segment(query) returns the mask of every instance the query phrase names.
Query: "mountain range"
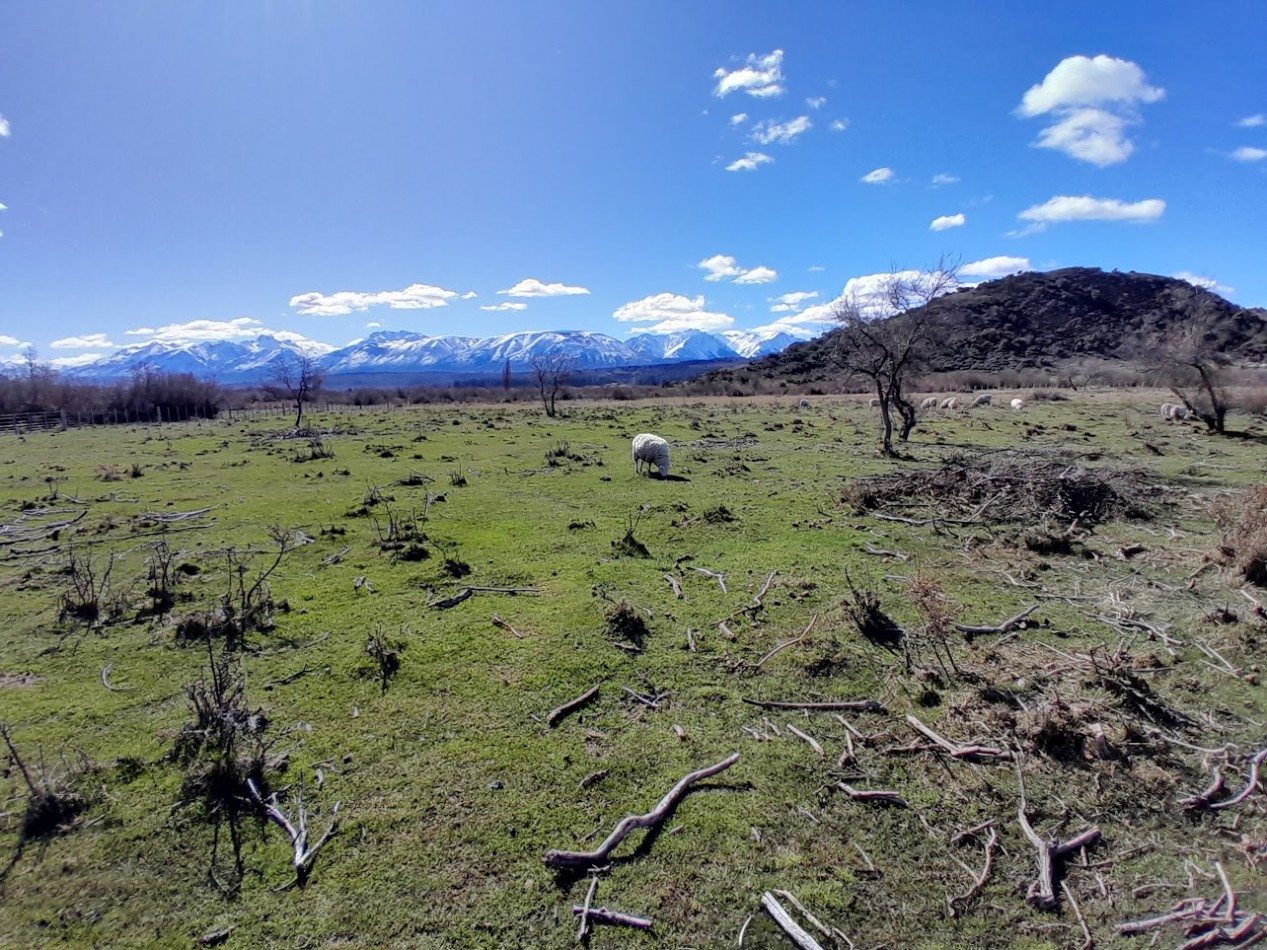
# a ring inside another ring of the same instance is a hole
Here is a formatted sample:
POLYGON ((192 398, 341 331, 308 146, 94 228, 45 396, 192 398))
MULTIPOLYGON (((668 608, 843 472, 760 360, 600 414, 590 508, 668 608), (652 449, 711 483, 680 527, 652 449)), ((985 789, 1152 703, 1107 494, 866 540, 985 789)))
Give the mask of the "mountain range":
MULTIPOLYGON (((512 372, 528 372, 534 359, 561 354, 570 358, 576 371, 590 373, 610 369, 719 361, 737 362, 767 356, 807 336, 734 330, 714 334, 695 330, 665 335, 639 334, 627 341, 591 331, 523 331, 490 338, 455 336, 429 336, 407 330, 379 331, 341 348, 326 347, 316 356, 319 369, 330 381, 372 386, 374 379, 389 377, 393 386, 417 375, 417 382, 457 377, 472 378, 498 376, 509 361, 512 372)), ((189 373, 231 385, 265 382, 274 376, 277 364, 300 352, 313 353, 313 348, 266 334, 246 341, 152 342, 123 348, 96 361, 62 370, 65 377, 86 381, 105 382, 128 378, 141 367, 164 373, 189 373)))

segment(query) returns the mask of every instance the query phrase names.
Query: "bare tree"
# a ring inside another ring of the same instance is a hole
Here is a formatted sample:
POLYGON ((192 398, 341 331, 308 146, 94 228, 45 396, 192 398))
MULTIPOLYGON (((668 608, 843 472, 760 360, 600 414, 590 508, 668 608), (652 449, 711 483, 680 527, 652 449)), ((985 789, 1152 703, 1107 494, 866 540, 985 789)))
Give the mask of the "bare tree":
POLYGON ((48 364, 40 361, 38 349, 33 345, 27 345, 22 351, 22 358, 26 369, 28 389, 27 398, 28 408, 34 410, 44 408, 45 401, 48 389, 53 379, 54 371, 48 364))
POLYGON ((311 353, 299 351, 282 357, 273 363, 272 379, 283 388, 296 405, 296 429, 300 426, 305 402, 313 398, 320 389, 324 379, 319 367, 317 355, 311 353))
POLYGON ((1220 314, 1216 303, 1218 299, 1206 291, 1197 289, 1187 304, 1187 319, 1182 328, 1172 332, 1168 340, 1146 351, 1143 355, 1148 375, 1154 383, 1169 389, 1181 402, 1190 414, 1204 422, 1210 432, 1221 434, 1225 432, 1225 419, 1231 404, 1231 398, 1227 388, 1228 372, 1233 362, 1225 353, 1215 330, 1220 314))
POLYGON ((836 302, 833 315, 840 327, 835 336, 830 358, 851 377, 865 379, 877 397, 882 424, 882 454, 891 457, 899 456, 893 445, 895 413, 900 421, 899 440, 905 442, 918 421, 915 405, 907 398, 905 389, 912 376, 922 368, 933 336, 935 317, 926 304, 958 286, 959 263, 942 256, 934 267, 923 271, 893 270, 882 280, 876 293, 865 298, 855 293, 836 302))
POLYGON ((570 354, 559 350, 532 357, 529 363, 538 386, 540 397, 547 415, 552 418, 556 416, 556 402, 558 394, 570 379, 577 366, 577 359, 570 354))

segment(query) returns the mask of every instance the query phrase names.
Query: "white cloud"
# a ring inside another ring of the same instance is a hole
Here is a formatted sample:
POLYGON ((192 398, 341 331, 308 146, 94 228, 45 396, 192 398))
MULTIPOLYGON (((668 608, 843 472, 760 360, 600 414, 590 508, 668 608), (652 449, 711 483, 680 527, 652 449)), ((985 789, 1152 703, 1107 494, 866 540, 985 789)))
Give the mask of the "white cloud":
POLYGON ((827 97, 819 97, 811 97, 806 99, 806 105, 811 108, 817 110, 827 103, 827 97))
POLYGON ((261 335, 269 335, 281 341, 296 343, 316 353, 330 352, 335 348, 291 331, 269 329, 257 320, 249 317, 240 317, 227 321, 201 319, 179 324, 171 324, 158 328, 143 327, 124 331, 127 336, 146 337, 143 343, 154 342, 172 344, 182 344, 208 341, 213 342, 228 340, 238 341, 253 339, 261 335))
POLYGON ((0 203, 0 211, 8 210, 7 205, 0 203))
POLYGON ((734 280, 734 284, 762 284, 771 282, 777 279, 778 275, 776 270, 763 266, 759 266, 748 270, 734 280))
POLYGON ((784 55, 782 49, 777 49, 763 56, 752 54, 748 56, 745 65, 732 71, 719 68, 713 74, 718 83, 714 90, 714 95, 720 98, 736 91, 743 91, 754 97, 765 98, 779 95, 784 92, 781 64, 784 55))
POLYGON ((761 164, 773 163, 774 159, 770 156, 759 152, 748 152, 744 158, 738 159, 726 166, 726 170, 731 172, 740 171, 755 171, 761 164))
POLYGON ((1031 269, 1030 259, 1024 257, 1008 256, 997 256, 968 263, 962 266, 959 272, 961 277, 968 278, 994 279, 1018 272, 1026 271, 1031 269))
POLYGON ((1043 130, 1034 144, 1038 147, 1062 151, 1074 158, 1102 167, 1125 161, 1133 152, 1134 144, 1126 135, 1126 120, 1103 109, 1085 108, 1070 111, 1059 121, 1043 130))
POLYGON ((0 346, 26 346, 28 344, 8 335, 0 334, 0 346))
POLYGON ((289 305, 303 315, 326 316, 336 316, 369 309, 370 307, 386 305, 393 309, 428 309, 447 306, 448 301, 458 296, 456 292, 416 282, 403 290, 395 291, 365 292, 343 291, 328 295, 313 292, 297 295, 291 298, 289 305))
POLYGON ((53 349, 73 349, 77 350, 92 349, 110 349, 117 348, 118 344, 111 342, 104 333, 96 333, 86 336, 65 338, 53 341, 49 346, 53 349))
POLYGON ((836 132, 842 132, 846 130, 849 124, 847 119, 836 119, 831 122, 829 126, 830 130, 836 132))
POLYGON ((719 281, 738 276, 744 272, 738 267, 736 259, 732 256, 718 254, 699 262, 696 266, 707 271, 704 280, 709 281, 719 281))
POLYGON ((9 121, 2 115, 0 115, 0 137, 9 137, 10 135, 11 129, 9 121))
POLYGON ((474 299, 478 297, 477 293, 473 291, 469 291, 463 294, 462 294, 460 299, 465 300, 474 299))
POLYGON ((733 256, 718 254, 699 262, 696 266, 706 271, 705 281, 714 281, 730 280, 737 284, 757 284, 766 283, 777 279, 777 272, 770 268, 762 266, 751 268, 740 267, 733 256))
POLYGON ((734 324, 734 318, 727 314, 705 310, 706 300, 703 294, 692 298, 665 292, 627 303, 611 314, 616 321, 654 324, 649 327, 639 328, 634 332, 659 334, 691 329, 712 331, 729 328, 734 324))
POLYGON ((1231 157, 1237 161, 1248 162, 1260 161, 1267 157, 1267 151, 1261 148, 1251 147, 1240 147, 1231 153, 1231 157))
POLYGON ((767 145, 772 143, 789 144, 798 136, 812 127, 812 123, 808 116, 803 115, 784 123, 776 123, 769 120, 765 120, 757 124, 752 131, 752 138, 760 144, 767 145))
POLYGON ((380 321, 370 321, 365 324, 365 328, 373 330, 376 329, 381 329, 385 328, 386 324, 380 321))
POLYGON ((52 359, 48 361, 49 365, 56 368, 71 368, 91 364, 103 358, 107 354, 96 352, 88 352, 70 357, 60 357, 52 359))
POLYGON ((534 278, 527 278, 522 280, 509 289, 496 291, 498 294, 519 297, 547 297, 581 295, 587 295, 591 292, 586 288, 578 286, 570 286, 559 283, 546 284, 534 278))
POLYGON ((933 231, 941 231, 953 228, 965 226, 966 218, 963 213, 957 213, 953 215, 945 215, 935 218, 930 224, 929 229, 933 231))
POLYGON ((1130 105, 1155 102, 1164 98, 1165 90, 1148 85, 1144 72, 1136 63, 1101 54, 1093 58, 1079 55, 1065 58, 1039 83, 1025 93, 1019 110, 1022 116, 1031 117, 1070 108, 1115 103, 1130 105))
POLYGON ((494 305, 483 305, 479 308, 484 311, 494 312, 507 311, 522 311, 527 309, 528 304, 520 302, 511 302, 507 301, 494 305))
POLYGON ((935 186, 944 186, 960 183, 960 177, 945 173, 940 173, 933 176, 932 183, 935 186))
POLYGON ((1267 125, 1267 114, 1260 113, 1243 118, 1236 123, 1236 126, 1243 128, 1255 128, 1267 125))
POLYGON ((1035 205, 1021 212, 1018 219, 1032 222, 1032 226, 1023 233, 1031 233, 1044 230, 1049 223, 1083 220, 1106 221, 1124 221, 1136 223, 1155 221, 1163 215, 1167 204, 1161 199, 1147 199, 1132 203, 1126 203, 1116 199, 1099 199, 1088 196, 1056 196, 1041 205, 1035 205))
POLYGON ((819 265, 811 265, 808 269, 809 272, 825 272, 826 269, 825 266, 819 265))
POLYGON ((888 182, 893 178, 895 173, 891 168, 886 167, 882 167, 874 170, 865 175, 861 179, 862 182, 870 184, 879 184, 888 182))
POLYGON ((818 291, 807 292, 803 291, 796 291, 783 294, 768 300, 772 305, 770 309, 772 313, 797 313, 801 311, 807 301, 818 297, 818 291))
POLYGON ((748 114, 741 112, 731 116, 729 122, 731 126, 738 126, 744 123, 748 118, 748 114))
POLYGON ((1234 294, 1236 289, 1221 284, 1213 278, 1187 271, 1181 271, 1172 275, 1176 278, 1226 297, 1234 294))
POLYGON ((1053 115, 1058 120, 1043 130, 1035 144, 1040 147, 1062 151, 1074 158, 1103 167, 1125 161, 1134 150, 1134 144, 1126 135, 1127 126, 1138 122, 1138 106, 1159 101, 1165 96, 1164 89, 1149 85, 1144 72, 1136 63, 1104 55, 1092 58, 1080 55, 1065 58, 1039 83, 1027 91, 1017 112, 1022 117, 1053 115))

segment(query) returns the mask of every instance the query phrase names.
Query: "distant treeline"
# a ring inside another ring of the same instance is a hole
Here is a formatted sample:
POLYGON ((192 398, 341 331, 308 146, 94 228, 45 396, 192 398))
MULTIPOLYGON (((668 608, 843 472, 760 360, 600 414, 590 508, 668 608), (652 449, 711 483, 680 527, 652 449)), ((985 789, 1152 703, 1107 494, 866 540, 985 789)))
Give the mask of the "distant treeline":
POLYGON ((140 371, 127 380, 109 384, 88 383, 65 378, 49 367, 34 364, 20 375, 0 376, 0 413, 61 412, 102 422, 117 419, 165 419, 214 418, 225 404, 224 393, 214 380, 200 379, 191 374, 174 374, 140 371))

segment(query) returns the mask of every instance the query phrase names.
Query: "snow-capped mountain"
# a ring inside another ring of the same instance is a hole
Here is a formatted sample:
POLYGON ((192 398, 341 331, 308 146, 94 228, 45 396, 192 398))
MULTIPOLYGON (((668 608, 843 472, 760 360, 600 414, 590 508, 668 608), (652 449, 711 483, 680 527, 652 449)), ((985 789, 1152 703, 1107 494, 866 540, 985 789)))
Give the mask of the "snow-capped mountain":
POLYGON ((765 331, 724 330, 720 335, 724 337, 737 354, 746 359, 755 359, 774 353, 780 352, 793 343, 806 341, 813 338, 815 334, 808 331, 795 335, 786 331, 765 331))
MULTIPOLYGON (((570 357, 577 371, 694 361, 737 360, 776 352, 796 339, 787 334, 760 334, 747 331, 727 331, 718 335, 695 330, 666 335, 638 334, 627 342, 592 331, 521 331, 492 338, 429 336, 409 331, 380 331, 339 349, 318 346, 318 367, 329 377, 345 376, 360 379, 377 374, 441 374, 477 376, 499 374, 508 360, 513 370, 524 371, 538 357, 560 354, 570 357)), ((232 385, 268 381, 277 362, 299 352, 313 353, 315 347, 265 335, 246 341, 197 342, 180 344, 155 342, 127 347, 92 363, 62 370, 69 377, 87 380, 127 379, 141 367, 164 373, 190 373, 232 385)))

